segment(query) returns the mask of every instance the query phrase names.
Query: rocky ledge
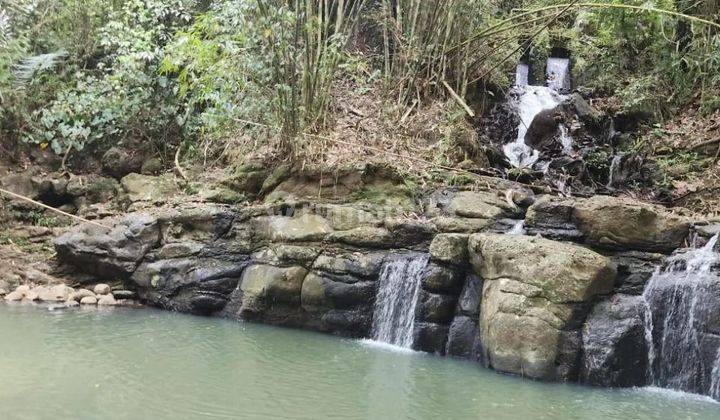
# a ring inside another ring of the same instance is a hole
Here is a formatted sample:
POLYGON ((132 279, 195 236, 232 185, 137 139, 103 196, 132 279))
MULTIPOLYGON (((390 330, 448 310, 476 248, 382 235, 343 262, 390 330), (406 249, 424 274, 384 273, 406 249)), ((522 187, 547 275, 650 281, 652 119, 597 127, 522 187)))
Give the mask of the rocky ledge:
POLYGON ((471 359, 496 370, 544 380, 575 381, 607 386, 632 386, 646 383, 647 353, 642 335, 637 300, 656 266, 675 248, 682 247, 693 230, 692 222, 656 206, 627 199, 598 196, 587 199, 565 199, 535 195, 530 191, 499 192, 444 189, 428 196, 422 211, 410 218, 381 212, 371 206, 359 204, 325 204, 291 201, 240 207, 212 204, 191 204, 154 208, 103 221, 111 230, 92 225, 76 226, 56 240, 57 258, 99 281, 119 282, 136 293, 143 302, 166 309, 295 327, 354 337, 370 337, 379 276, 384 263, 402 254, 427 253, 430 258, 422 273, 414 327, 414 349, 471 359), (509 235, 503 233, 523 219, 528 235, 509 235))

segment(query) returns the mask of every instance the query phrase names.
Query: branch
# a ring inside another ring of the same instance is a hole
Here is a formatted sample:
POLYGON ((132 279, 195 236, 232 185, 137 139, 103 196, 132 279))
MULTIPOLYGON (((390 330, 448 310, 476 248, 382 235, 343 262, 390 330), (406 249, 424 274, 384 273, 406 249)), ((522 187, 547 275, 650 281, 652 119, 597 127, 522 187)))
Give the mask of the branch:
POLYGON ((107 229, 112 229, 111 227, 100 223, 77 216, 63 211, 39 202, 27 197, 12 192, 4 189, 0 188, 0 193, 3 193, 11 197, 24 201, 29 202, 40 207, 47 209, 54 212, 79 221, 92 224, 96 226, 101 227, 107 229))

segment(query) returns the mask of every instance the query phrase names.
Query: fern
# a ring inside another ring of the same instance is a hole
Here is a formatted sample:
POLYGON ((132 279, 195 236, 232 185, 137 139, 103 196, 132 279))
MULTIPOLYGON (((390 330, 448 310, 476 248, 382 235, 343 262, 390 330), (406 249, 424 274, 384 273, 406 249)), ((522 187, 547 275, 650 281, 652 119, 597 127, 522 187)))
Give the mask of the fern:
POLYGON ((67 56, 67 52, 62 50, 51 53, 41 54, 25 58, 20 63, 13 66, 13 76, 15 80, 15 84, 19 87, 25 86, 28 83, 38 74, 47 71, 51 71, 67 56))

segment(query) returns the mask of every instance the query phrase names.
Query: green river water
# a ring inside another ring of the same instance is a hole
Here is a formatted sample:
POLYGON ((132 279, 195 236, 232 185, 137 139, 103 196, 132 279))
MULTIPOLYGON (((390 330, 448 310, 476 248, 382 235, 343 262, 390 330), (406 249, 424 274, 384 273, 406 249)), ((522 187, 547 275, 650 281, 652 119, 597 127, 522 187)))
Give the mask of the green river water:
POLYGON ((609 390, 564 384, 541 383, 495 373, 476 364, 412 352, 402 352, 359 341, 294 330, 144 309, 84 309, 53 312, 44 307, 0 304, 0 420, 29 419, 268 419, 272 418, 333 419, 621 419, 720 419, 720 405, 706 398, 656 389, 609 390))

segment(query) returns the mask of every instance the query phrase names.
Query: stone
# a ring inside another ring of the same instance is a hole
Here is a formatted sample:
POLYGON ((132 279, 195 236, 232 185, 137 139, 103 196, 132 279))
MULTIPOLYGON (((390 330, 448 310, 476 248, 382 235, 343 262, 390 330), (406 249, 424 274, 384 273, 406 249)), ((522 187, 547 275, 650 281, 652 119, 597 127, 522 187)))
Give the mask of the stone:
POLYGON ((413 348, 425 352, 441 355, 445 354, 445 350, 449 328, 447 325, 443 325, 432 323, 420 322, 416 322, 414 328, 414 335, 415 335, 413 348))
POLYGON ((324 255, 318 256, 313 265, 314 269, 334 274, 359 276, 366 278, 376 277, 379 273, 383 259, 381 254, 377 253, 365 254, 357 252, 340 256, 324 255))
POLYGON ((646 375, 648 367, 648 351, 645 335, 644 312, 645 305, 642 296, 614 295, 595 305, 588 316, 583 329, 583 358, 581 380, 586 384, 611 387, 647 386, 646 375))
POLYGON ((120 189, 120 184, 114 179, 91 174, 92 175, 73 176, 68 182, 67 192, 74 198, 73 203, 77 208, 85 207, 92 204, 105 203, 116 197, 120 189))
POLYGON ((76 307, 80 305, 80 303, 74 300, 67 300, 65 303, 65 307, 69 308, 76 307))
POLYGON ((349 230, 363 226, 373 226, 379 223, 378 218, 370 212, 350 206, 338 205, 325 205, 317 207, 317 212, 322 215, 327 219, 334 230, 340 231, 349 230))
POLYGON ((617 275, 614 290, 617 293, 635 295, 639 295, 643 293, 646 284, 653 274, 658 266, 662 265, 666 257, 662 254, 636 251, 614 253, 610 257, 617 267, 617 275))
POLYGON ((112 147, 103 155, 102 162, 102 166, 105 173, 118 179, 119 179, 133 172, 137 172, 141 169, 142 163, 140 159, 138 159, 131 150, 116 147, 112 147))
POLYGON ((118 300, 123 300, 134 299, 138 296, 137 295, 134 291, 128 290, 114 290, 110 293, 118 300))
POLYGON ((360 227, 346 231, 335 232, 327 236, 327 242, 342 243, 348 245, 360 247, 375 248, 391 248, 395 243, 395 239, 391 233, 385 228, 371 227, 360 227))
MULTIPOLYGON (((33 174, 29 172, 17 173, 11 173, 0 178, 0 185, 5 189, 17 194, 33 199, 38 199, 40 195, 40 189, 38 183, 33 178, 33 174)), ((12 199, 13 206, 25 209, 29 209, 32 205, 20 200, 12 199)))
POLYGON ((312 311, 316 311, 329 308, 338 309, 351 309, 359 306, 370 307, 375 293, 375 286, 374 282, 368 281, 360 281, 352 283, 348 283, 332 280, 331 278, 320 276, 314 273, 310 273, 306 277, 302 284, 301 297, 302 306, 305 310, 312 311))
POLYGON ((648 251, 653 252, 670 252, 682 246, 689 233, 690 223, 684 218, 671 213, 662 207, 641 202, 633 199, 604 196, 595 196, 588 199, 580 200, 574 205, 573 218, 579 229, 585 236, 585 242, 593 246, 611 249, 648 251))
POLYGON ((151 158, 144 161, 139 172, 144 175, 157 175, 164 170, 164 166, 162 162, 159 158, 151 158))
POLYGON ((263 237, 275 242, 303 242, 320 241, 324 239, 332 230, 327 220, 318 215, 306 213, 291 217, 281 216, 270 216, 257 218, 253 220, 255 230, 263 237))
POLYGON ((321 320, 324 327, 327 331, 338 332, 349 337, 363 338, 369 336, 372 323, 372 312, 364 309, 344 310, 332 309, 322 315, 321 320))
POLYGON ((94 296, 85 296, 80 299, 79 303, 83 305, 95 305, 98 303, 98 299, 94 296))
POLYGON ((218 310, 228 302, 230 296, 237 287, 243 272, 248 264, 246 257, 234 259, 226 255, 218 258, 197 257, 160 260, 154 261, 150 258, 139 266, 131 278, 137 287, 141 299, 156 305, 170 308, 174 310, 205 315, 209 315, 218 310))
POLYGON ((43 300, 41 299, 40 298, 40 291, 42 290, 47 291, 47 289, 43 287, 38 287, 40 288, 33 289, 26 293, 25 292, 24 298, 25 300, 32 301, 43 300))
POLYGON ((481 359, 482 351, 477 321, 472 318, 463 315, 454 318, 449 329, 447 347, 447 354, 453 356, 479 361, 481 359))
POLYGON ((109 229, 87 223, 73 227, 56 239, 54 245, 60 261, 66 263, 70 263, 82 271, 100 277, 111 277, 127 278, 133 273, 144 256, 159 243, 160 233, 157 219, 149 215, 140 213, 132 213, 119 220, 109 229))
POLYGON ((4 296, 4 300, 9 301, 19 301, 23 299, 24 298, 24 294, 20 292, 17 291, 13 291, 4 296))
POLYGON ((580 350, 580 328, 589 308, 589 302, 597 295, 610 293, 615 279, 616 269, 609 259, 588 249, 572 244, 521 235, 477 234, 469 238, 470 258, 477 274, 484 279, 479 323, 482 343, 487 353, 489 365, 497 370, 540 379, 573 380, 577 378, 580 350))
POLYGON ((426 242, 430 240, 436 232, 436 228, 434 224, 426 220, 422 220, 407 218, 387 218, 384 222, 385 227, 393 237, 396 244, 402 244, 402 246, 410 246, 426 242))
POLYGON ((49 288, 44 288, 38 292, 38 296, 41 301, 48 302, 62 302, 67 301, 72 291, 69 287, 63 284, 64 285, 56 285, 49 288))
POLYGON ((574 108, 576 114, 584 123, 596 128, 601 122, 605 116, 602 112, 591 105, 580 94, 576 92, 571 95, 570 103, 574 108))
POLYGON ((257 252, 252 255, 252 260, 273 265, 277 265, 283 263, 299 263, 302 265, 312 263, 318 256, 320 250, 313 247, 305 246, 281 244, 272 244, 267 248, 257 252))
POLYGON ((327 309, 331 307, 329 300, 326 296, 325 291, 325 285, 326 279, 313 273, 309 273, 306 277, 303 282, 301 289, 301 304, 304 309, 311 312, 327 309))
POLYGON ((285 267, 277 267, 258 264, 247 267, 242 275, 240 288, 244 293, 244 300, 248 300, 249 303, 253 303, 258 300, 263 300, 267 302, 280 302, 293 304, 299 304, 301 300, 301 290, 303 281, 308 272, 305 268, 297 266, 285 267))
POLYGON ((459 274, 458 270, 433 263, 428 263, 422 274, 422 285, 425 290, 443 293, 458 293, 462 286, 463 277, 459 274))
POLYGON ((459 297, 457 310, 458 314, 465 315, 477 320, 479 314, 482 295, 483 284, 483 280, 472 272, 466 275, 462 291, 459 297))
POLYGON ((461 265, 467 263, 468 259, 467 244, 469 235, 463 234, 441 233, 434 237, 430 245, 429 252, 432 259, 439 262, 461 265))
POLYGON ((243 194, 222 185, 211 185, 210 187, 201 189, 198 194, 203 201, 214 203, 231 204, 235 204, 243 201, 246 198, 243 194))
POLYGON ((461 218, 453 217, 439 216, 431 219, 431 222, 435 225, 437 232, 450 233, 477 233, 482 231, 492 224, 492 220, 488 219, 481 219, 461 218))
POLYGON ((93 291, 95 295, 106 295, 110 293, 111 289, 109 285, 100 283, 94 286, 93 291))
POLYGON ((172 176, 169 174, 158 176, 149 176, 136 173, 130 173, 122 178, 120 182, 123 189, 126 194, 129 201, 133 203, 138 202, 146 202, 158 204, 165 203, 172 197, 179 193, 179 189, 172 176))
POLYGON ((481 192, 463 191, 457 193, 450 203, 449 207, 449 211, 457 216, 470 218, 491 219, 496 219, 504 217, 520 216, 521 212, 517 207, 512 206, 496 194, 489 192, 481 192))
POLYGON ((29 292, 30 292, 31 289, 29 285, 24 284, 19 286, 15 289, 15 292, 17 292, 21 294, 23 296, 29 292))
POLYGON ((545 195, 540 197, 528 209, 525 220, 525 229, 528 235, 540 235, 548 239, 572 241, 578 241, 582 239, 583 234, 579 231, 572 218, 574 201, 570 200, 557 199, 553 197, 545 195))
POLYGON ((113 306, 117 305, 117 300, 111 295, 113 294, 105 294, 107 295, 103 295, 98 298, 97 303, 100 306, 113 306))
POLYGON ((87 289, 78 289, 70 294, 69 296, 69 300, 72 300, 79 301, 85 297, 95 297, 95 293, 87 289))
POLYGON ((422 291, 419 303, 419 312, 418 317, 421 321, 443 324, 449 324, 452 319, 457 301, 457 296, 437 294, 424 291, 422 291))

